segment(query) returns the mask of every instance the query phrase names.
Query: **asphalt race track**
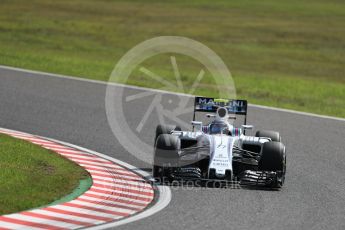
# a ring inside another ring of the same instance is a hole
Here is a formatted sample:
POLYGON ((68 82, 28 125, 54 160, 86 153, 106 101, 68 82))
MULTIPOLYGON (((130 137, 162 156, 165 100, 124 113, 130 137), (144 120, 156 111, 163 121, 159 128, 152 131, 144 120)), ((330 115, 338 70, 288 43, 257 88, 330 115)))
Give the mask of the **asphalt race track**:
MULTIPOLYGON (((255 125, 256 129, 268 128, 280 131, 287 148, 287 172, 286 183, 282 191, 271 191, 242 189, 192 188, 173 187, 171 204, 159 213, 145 219, 119 227, 119 229, 222 229, 263 229, 345 229, 345 121, 328 119, 271 110, 250 107, 249 112, 248 123, 255 125)), ((152 166, 138 160, 127 152, 115 138, 110 130, 105 111, 105 85, 91 82, 60 78, 6 69, 1 68, 0 73, 0 127, 17 130, 65 141, 103 153, 108 153, 113 157, 144 169, 152 166)), ((151 100, 148 96, 135 106, 128 106, 127 113, 132 114, 129 118, 134 125, 140 121, 139 111, 145 110, 145 100, 151 100)), ((148 142, 153 139, 155 126, 154 119, 150 119, 141 132, 148 142)), ((130 89, 128 93, 135 93, 136 89, 130 89)))

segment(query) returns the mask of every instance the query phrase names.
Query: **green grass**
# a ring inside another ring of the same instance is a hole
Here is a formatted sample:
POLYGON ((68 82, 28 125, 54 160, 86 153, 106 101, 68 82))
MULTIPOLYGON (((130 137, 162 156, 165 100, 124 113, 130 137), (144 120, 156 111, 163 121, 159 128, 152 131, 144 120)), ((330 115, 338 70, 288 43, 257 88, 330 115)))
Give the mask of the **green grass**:
MULTIPOLYGON (((258 1, 246 0, 236 1, 232 0, 212 1, 199 0, 162 2, 138 0, 134 1, 88 0, 61 1, 45 0, 28 1, 20 0, 7 0, 1 2, 0 13, 0 64, 101 80, 106 81, 118 60, 130 49, 137 44, 149 38, 165 35, 185 36, 199 41, 211 48, 221 57, 230 69, 235 81, 238 97, 247 98, 249 102, 323 114, 345 117, 345 3, 341 0, 300 0, 284 1, 268 0, 258 1)), ((179 56, 177 60, 182 73, 184 84, 191 85, 200 68, 194 61, 179 56)), ((145 63, 151 70, 170 80, 173 76, 169 64, 169 59, 167 55, 160 58, 153 58, 145 63)), ((162 87, 135 70, 127 83, 149 87, 162 87)), ((217 91, 213 85, 212 77, 207 73, 204 80, 196 93, 206 95, 216 95, 217 91)))
POLYGON ((0 192, 1 196, 0 203, 0 215, 29 209, 41 206, 46 205, 71 193, 78 185, 80 180, 85 179, 89 177, 88 173, 78 165, 62 157, 51 151, 25 141, 13 138, 4 134, 0 134, 0 192))

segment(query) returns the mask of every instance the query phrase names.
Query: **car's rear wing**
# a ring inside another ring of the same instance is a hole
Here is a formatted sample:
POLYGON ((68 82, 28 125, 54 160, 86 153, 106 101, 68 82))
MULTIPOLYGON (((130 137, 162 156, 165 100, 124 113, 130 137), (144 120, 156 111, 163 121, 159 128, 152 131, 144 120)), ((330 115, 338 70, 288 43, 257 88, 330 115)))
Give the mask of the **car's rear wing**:
POLYGON ((218 107, 223 107, 227 108, 229 114, 244 115, 245 117, 244 123, 246 126, 247 110, 247 102, 246 100, 224 99, 220 99, 204 97, 195 97, 194 107, 193 120, 195 120, 195 113, 198 112, 216 112, 218 107))

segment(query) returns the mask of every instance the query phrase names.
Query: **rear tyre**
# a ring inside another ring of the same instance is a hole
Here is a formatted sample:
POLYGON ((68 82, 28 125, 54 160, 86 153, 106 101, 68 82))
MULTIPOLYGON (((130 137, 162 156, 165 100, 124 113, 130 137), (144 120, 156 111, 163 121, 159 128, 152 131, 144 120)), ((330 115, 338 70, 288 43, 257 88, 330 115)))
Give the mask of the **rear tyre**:
POLYGON ((155 143, 159 135, 164 134, 171 134, 172 131, 181 131, 181 128, 179 126, 175 125, 158 125, 156 128, 155 141, 155 143))
POLYGON ((171 135, 167 134, 163 134, 159 135, 156 141, 154 157, 153 168, 153 177, 157 179, 162 179, 165 177, 169 177, 166 172, 169 172, 169 168, 170 168, 177 165, 179 161, 179 152, 181 145, 180 139, 176 136, 171 135))
POLYGON ((280 142, 266 142, 263 146, 262 155, 259 161, 258 168, 261 171, 272 171, 277 172, 277 180, 273 185, 272 183, 272 187, 277 188, 281 188, 285 180, 286 166, 286 153, 285 146, 280 142))
POLYGON ((281 137, 279 133, 279 132, 267 130, 260 130, 258 131, 257 131, 255 136, 258 137, 265 137, 269 138, 273 141, 277 142, 281 142, 281 137))

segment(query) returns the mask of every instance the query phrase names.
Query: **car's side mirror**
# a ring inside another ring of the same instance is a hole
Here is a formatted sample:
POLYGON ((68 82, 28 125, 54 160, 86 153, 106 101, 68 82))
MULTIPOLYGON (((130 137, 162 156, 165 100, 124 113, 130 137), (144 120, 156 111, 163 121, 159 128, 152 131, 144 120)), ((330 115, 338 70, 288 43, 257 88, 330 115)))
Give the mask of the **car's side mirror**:
POLYGON ((242 128, 245 129, 251 130, 255 127, 252 125, 242 125, 242 128))
POLYGON ((191 121, 191 123, 193 126, 193 130, 196 131, 200 131, 201 133, 202 129, 202 122, 200 121, 191 121))

